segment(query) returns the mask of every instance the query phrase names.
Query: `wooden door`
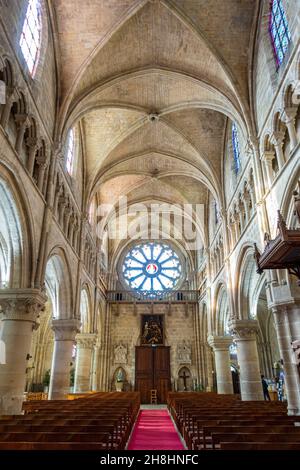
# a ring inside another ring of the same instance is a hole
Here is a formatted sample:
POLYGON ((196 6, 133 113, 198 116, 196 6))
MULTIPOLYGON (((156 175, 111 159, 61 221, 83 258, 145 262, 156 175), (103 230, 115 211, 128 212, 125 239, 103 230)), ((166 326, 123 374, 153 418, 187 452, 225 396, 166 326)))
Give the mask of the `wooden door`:
POLYGON ((170 347, 160 346, 137 346, 136 349, 135 374, 135 389, 141 393, 141 403, 149 403, 150 399, 150 389, 157 389, 158 403, 166 403, 168 391, 171 389, 170 374, 170 347))
POLYGON ((167 392, 171 389, 170 374, 170 347, 164 346, 158 346, 154 348, 154 386, 153 388, 157 389, 158 403, 167 403, 167 392))
POLYGON ((141 395, 141 403, 149 403, 149 391, 153 388, 153 374, 154 370, 153 363, 153 348, 148 346, 136 346, 135 365, 135 390, 139 391, 141 395))

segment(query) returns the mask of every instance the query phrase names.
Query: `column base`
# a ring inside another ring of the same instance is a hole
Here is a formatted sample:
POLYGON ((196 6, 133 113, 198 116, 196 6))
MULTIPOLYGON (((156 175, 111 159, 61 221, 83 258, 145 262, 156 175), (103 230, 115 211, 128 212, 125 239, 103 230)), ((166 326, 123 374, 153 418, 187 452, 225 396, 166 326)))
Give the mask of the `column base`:
POLYGON ((25 402, 24 395, 6 395, 8 396, 4 396, 0 397, 0 415, 18 415, 23 414, 22 407, 24 400, 25 402))

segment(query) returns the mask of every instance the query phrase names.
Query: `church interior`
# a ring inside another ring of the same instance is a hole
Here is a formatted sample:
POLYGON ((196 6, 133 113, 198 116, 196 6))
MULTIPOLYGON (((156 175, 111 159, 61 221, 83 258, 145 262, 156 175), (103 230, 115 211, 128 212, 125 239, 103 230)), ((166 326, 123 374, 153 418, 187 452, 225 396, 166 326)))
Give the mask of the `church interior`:
POLYGON ((0 5, 0 450, 103 450, 107 449, 228 450, 300 450, 300 0, 1 0, 0 5), (153 420, 161 422, 160 433, 150 429, 153 420), (143 435, 143 426, 149 426, 149 436, 143 435))

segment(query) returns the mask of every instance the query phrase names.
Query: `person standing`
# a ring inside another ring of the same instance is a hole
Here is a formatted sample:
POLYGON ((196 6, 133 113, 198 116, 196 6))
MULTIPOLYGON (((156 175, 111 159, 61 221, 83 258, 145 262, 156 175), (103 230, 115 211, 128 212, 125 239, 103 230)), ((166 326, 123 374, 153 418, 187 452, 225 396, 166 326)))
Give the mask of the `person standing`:
POLYGON ((267 380, 264 377, 264 375, 261 375, 262 386, 263 388, 264 399, 268 401, 272 401, 271 400, 269 393, 267 380))

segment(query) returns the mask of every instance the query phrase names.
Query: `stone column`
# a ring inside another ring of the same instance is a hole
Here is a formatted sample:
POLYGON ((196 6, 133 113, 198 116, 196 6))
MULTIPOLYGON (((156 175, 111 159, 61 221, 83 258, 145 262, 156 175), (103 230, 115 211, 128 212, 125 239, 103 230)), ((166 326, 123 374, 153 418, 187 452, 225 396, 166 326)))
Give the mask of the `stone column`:
POLYGON ((262 156, 262 160, 264 164, 266 172, 267 182, 269 188, 271 188, 273 181, 274 178, 273 173, 272 163, 273 161, 276 157, 275 153, 273 150, 267 151, 265 150, 262 156))
POLYGON ((213 372, 212 355, 212 351, 208 344, 205 345, 206 361, 206 369, 207 373, 206 376, 207 378, 206 391, 209 391, 208 392, 213 390, 213 372))
POLYGON ((1 124, 4 130, 6 131, 9 120, 10 115, 13 104, 17 99, 16 89, 11 87, 7 88, 6 98, 6 102, 4 106, 1 118, 1 124))
POLYGON ((256 334, 258 327, 258 322, 255 320, 240 320, 232 319, 229 324, 230 332, 233 336, 237 345, 237 356, 240 369, 240 380, 241 396, 242 400, 263 400, 263 392, 261 380, 256 338, 256 334))
POLYGON ((293 360, 293 353, 291 345, 292 341, 300 339, 300 333, 299 329, 300 323, 300 308, 295 305, 281 305, 283 306, 271 308, 274 316, 274 317, 281 358, 283 360, 285 388, 288 404, 288 415, 300 415, 300 379, 297 367, 293 360), (294 316, 295 322, 292 322, 294 316))
POLYGON ((22 409, 26 379, 26 367, 31 346, 32 334, 33 330, 38 327, 37 319, 46 301, 46 296, 40 290, 34 289, 20 289, 16 290, 6 289, 0 290, 0 305, 1 309, 0 318, 0 340, 5 350, 4 364, 0 364, 0 415, 20 414, 22 409))
POLYGON ((291 145, 291 150, 293 150, 297 145, 298 141, 297 134, 295 126, 295 121, 297 113, 297 106, 293 107, 285 108, 281 116, 287 127, 290 139, 291 145))
POLYGON ((285 163, 285 159, 283 151, 283 146, 284 132, 282 131, 274 131, 271 137, 271 142, 273 143, 275 150, 279 168, 279 170, 283 167, 285 163))
POLYGON ((227 336, 208 336, 208 342, 214 352, 215 361, 215 365, 217 384, 217 389, 219 394, 233 394, 233 387, 231 370, 230 365, 230 358, 229 347, 232 343, 232 338, 227 336))
POLYGON ((72 352, 76 334, 79 332, 80 322, 78 319, 55 319, 52 323, 52 328, 54 332, 55 336, 53 357, 49 390, 49 399, 65 399, 70 389, 70 364, 72 360, 72 352))
POLYGON ((96 342, 94 346, 93 357, 92 376, 92 391, 97 391, 99 388, 99 384, 98 386, 99 380, 98 381, 99 377, 98 371, 99 367, 99 357, 101 345, 99 341, 96 341, 96 342))
POLYGON ((45 177, 45 173, 48 163, 44 158, 41 159, 37 159, 37 162, 39 166, 38 176, 37 180, 37 184, 38 188, 43 195, 44 183, 45 177))
POLYGON ((96 339, 96 335, 90 333, 86 334, 82 333, 76 336, 77 349, 76 356, 75 380, 74 385, 74 392, 85 392, 90 391, 91 387, 92 356, 93 350, 95 343, 96 339))
POLYGON ((27 163, 27 167, 28 171, 31 176, 33 175, 33 172, 36 154, 38 146, 38 141, 37 139, 32 137, 28 137, 26 140, 26 144, 29 148, 28 159, 27 163))
POLYGON ((15 145, 15 149, 18 155, 20 153, 24 139, 24 135, 25 131, 28 126, 29 122, 28 117, 26 114, 15 114, 15 119, 18 131, 15 145))

